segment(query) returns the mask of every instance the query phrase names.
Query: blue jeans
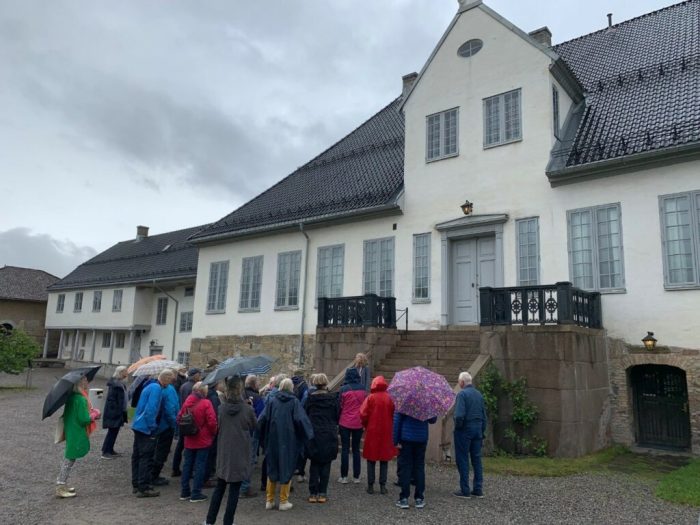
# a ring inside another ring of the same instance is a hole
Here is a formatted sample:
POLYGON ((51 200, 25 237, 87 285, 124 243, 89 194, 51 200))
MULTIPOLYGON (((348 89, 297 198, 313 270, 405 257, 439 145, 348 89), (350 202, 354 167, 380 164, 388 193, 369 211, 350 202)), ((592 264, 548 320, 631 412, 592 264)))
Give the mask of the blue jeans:
POLYGON ((454 443, 457 467, 460 475, 460 489, 463 495, 470 495, 469 482, 469 463, 471 458, 472 467, 474 472, 473 481, 473 491, 477 493, 481 493, 483 488, 483 474, 481 453, 483 438, 483 432, 481 422, 476 425, 471 425, 467 424, 465 428, 454 431, 454 443))
POLYGON ((415 488, 414 497, 416 500, 424 498, 425 484, 425 457, 427 442, 400 441, 401 449, 398 457, 399 477, 399 481, 401 486, 400 499, 407 499, 410 495, 410 489, 411 481, 415 480, 415 488))
POLYGON ((349 472, 349 456, 351 443, 352 441, 353 471, 353 478, 359 478, 361 474, 361 456, 360 447, 363 429, 350 429, 340 425, 339 430, 341 441, 341 477, 347 477, 349 472))
POLYGON ((204 484, 209 450, 208 448, 198 449, 190 449, 184 448, 184 462, 181 480, 181 497, 197 496, 201 495, 201 491, 204 484), (191 491, 190 489, 190 478, 194 479, 191 491))

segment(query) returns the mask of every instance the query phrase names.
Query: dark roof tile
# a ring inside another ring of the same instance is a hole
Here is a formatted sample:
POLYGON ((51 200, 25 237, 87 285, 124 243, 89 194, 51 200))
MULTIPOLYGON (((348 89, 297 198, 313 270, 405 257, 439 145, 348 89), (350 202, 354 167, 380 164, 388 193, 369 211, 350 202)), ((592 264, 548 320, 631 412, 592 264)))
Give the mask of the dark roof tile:
POLYGON ((44 271, 26 268, 11 266, 5 266, 0 269, 0 300, 43 301, 47 301, 48 297, 48 293, 47 288, 59 280, 59 278, 44 271))

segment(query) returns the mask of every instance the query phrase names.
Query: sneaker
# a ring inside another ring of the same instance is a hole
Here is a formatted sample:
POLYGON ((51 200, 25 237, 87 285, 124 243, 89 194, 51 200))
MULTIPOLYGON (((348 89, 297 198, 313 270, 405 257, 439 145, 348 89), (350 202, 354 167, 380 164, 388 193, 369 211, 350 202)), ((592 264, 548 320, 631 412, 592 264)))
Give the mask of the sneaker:
POLYGON ((388 489, 387 491, 386 485, 380 485, 380 494, 384 495, 388 494, 388 489))
POLYGON ((153 486, 164 486, 169 485, 169 480, 163 477, 159 477, 152 481, 153 486))
POLYGON ((182 474, 183 473, 179 470, 173 470, 171 473, 171 477, 180 477, 182 474))
POLYGON ((189 501, 193 503, 202 502, 207 500, 208 496, 204 494, 200 494, 198 495, 194 495, 190 497, 189 501))
POLYGON ((275 506, 274 502, 267 501, 265 507, 266 510, 272 510, 276 507, 275 506))
POLYGON ((71 498, 76 496, 78 495, 74 492, 70 492, 66 487, 62 485, 57 485, 55 493, 56 497, 61 498, 71 498))
POLYGON ((293 508, 293 504, 289 502, 283 502, 285 503, 280 503, 278 508, 279 508, 280 511, 285 511, 290 510, 293 508))
POLYGON ((355 477, 357 478, 353 478, 353 483, 357 484, 361 483, 361 478, 359 477, 355 477))
POLYGON ((337 479, 338 483, 344 484, 348 484, 349 482, 348 478, 346 477, 342 477, 342 476, 337 479))
POLYGON ((179 498, 180 501, 189 501, 191 497, 190 495, 181 495, 179 498))
POLYGON ((484 498, 483 492, 474 490, 473 492, 472 490, 471 496, 477 498, 484 498))
POLYGON ((366 492, 369 494, 374 494, 374 490, 373 485, 368 485, 366 492))
POLYGON ((470 498, 470 496, 469 494, 465 494, 459 490, 454 492, 453 491, 453 496, 461 498, 470 498))
POLYGON ((152 489, 148 489, 144 491, 139 491, 136 496, 140 498, 144 498, 159 497, 161 493, 152 489))
POLYGON ((123 455, 124 454, 116 451, 113 451, 109 454, 114 457, 122 457, 123 455))
POLYGON ((101 459, 106 460, 110 460, 115 459, 115 456, 112 454, 107 453, 103 453, 101 456, 101 459))
POLYGON ((424 499, 420 498, 419 498, 415 500, 415 506, 417 509, 421 509, 425 507, 425 503, 424 499))
POLYGON ((325 495, 319 495, 317 499, 317 502, 322 504, 327 502, 327 496, 325 495))
POLYGON ((408 500, 405 498, 401 498, 403 499, 399 499, 396 503, 396 507, 400 508, 401 509, 408 509, 409 507, 408 500))
POLYGON ((318 501, 318 496, 314 495, 310 495, 308 498, 308 502, 311 503, 317 503, 318 501))

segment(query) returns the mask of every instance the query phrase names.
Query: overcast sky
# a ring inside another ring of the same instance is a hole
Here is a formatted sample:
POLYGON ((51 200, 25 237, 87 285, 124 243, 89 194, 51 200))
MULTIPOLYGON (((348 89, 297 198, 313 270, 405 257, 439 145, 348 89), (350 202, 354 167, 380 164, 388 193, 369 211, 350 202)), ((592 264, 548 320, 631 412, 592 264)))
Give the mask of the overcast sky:
MULTIPOLYGON (((0 6, 0 263, 44 269, 61 277, 94 254, 119 241, 134 237, 136 224, 150 225, 152 235, 218 220, 295 169, 353 129, 401 93, 401 75, 420 69, 457 10, 457 0, 168 0, 153 1, 3 0, 0 6)), ((485 3, 527 32, 547 24, 556 43, 606 27, 608 11, 618 22, 670 4, 669 0, 490 0, 485 3)))

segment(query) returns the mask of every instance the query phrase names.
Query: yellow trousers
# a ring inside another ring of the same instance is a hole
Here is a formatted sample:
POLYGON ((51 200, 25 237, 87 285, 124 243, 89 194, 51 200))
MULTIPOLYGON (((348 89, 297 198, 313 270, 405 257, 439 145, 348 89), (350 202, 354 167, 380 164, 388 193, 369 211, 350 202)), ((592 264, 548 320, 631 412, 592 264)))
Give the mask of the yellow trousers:
MULTIPOLYGON (((273 482, 268 479, 266 489, 266 502, 274 502, 277 483, 273 482)), ((280 503, 285 503, 288 501, 290 492, 291 485, 291 481, 285 484, 280 484, 280 503)))

